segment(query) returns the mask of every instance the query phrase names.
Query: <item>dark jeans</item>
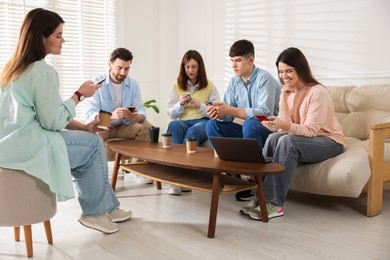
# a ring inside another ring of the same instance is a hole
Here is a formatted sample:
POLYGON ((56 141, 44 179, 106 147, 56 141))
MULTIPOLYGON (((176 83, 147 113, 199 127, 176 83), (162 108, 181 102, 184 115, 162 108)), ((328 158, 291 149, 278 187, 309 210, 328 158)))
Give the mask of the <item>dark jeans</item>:
POLYGON ((174 120, 169 123, 167 132, 172 133, 172 143, 177 144, 185 144, 187 138, 195 137, 197 141, 198 146, 207 140, 207 137, 205 128, 206 124, 209 120, 208 118, 204 117, 203 118, 191 120, 174 120))
POLYGON ((265 127, 261 123, 258 119, 254 118, 250 118, 245 120, 243 125, 238 124, 231 122, 223 122, 215 120, 209 120, 206 125, 206 132, 208 137, 226 137, 247 138, 253 138, 257 140, 261 149, 262 149, 265 142, 267 138, 272 132, 265 127))

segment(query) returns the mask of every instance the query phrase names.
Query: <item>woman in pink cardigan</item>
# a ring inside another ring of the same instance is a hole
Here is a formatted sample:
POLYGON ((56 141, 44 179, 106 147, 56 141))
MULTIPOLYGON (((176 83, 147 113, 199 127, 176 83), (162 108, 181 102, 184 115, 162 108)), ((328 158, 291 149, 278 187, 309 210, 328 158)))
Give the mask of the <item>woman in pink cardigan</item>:
MULTIPOLYGON (((267 209, 269 218, 279 217, 284 215, 283 206, 285 202, 289 185, 298 163, 316 163, 336 156, 344 152, 344 137, 341 126, 336 118, 332 100, 325 88, 313 77, 307 60, 302 52, 296 48, 288 48, 279 55, 276 61, 279 76, 282 86, 282 90, 280 98, 280 108, 278 117, 270 116, 267 121, 262 122, 267 128, 274 132, 268 137, 263 150, 264 156, 273 157, 273 161, 284 165, 286 169, 282 174, 273 176, 265 176, 263 183, 267 209)), ((240 213, 247 215, 252 219, 261 220, 261 214, 257 198, 255 198, 248 205, 241 209, 240 213)))

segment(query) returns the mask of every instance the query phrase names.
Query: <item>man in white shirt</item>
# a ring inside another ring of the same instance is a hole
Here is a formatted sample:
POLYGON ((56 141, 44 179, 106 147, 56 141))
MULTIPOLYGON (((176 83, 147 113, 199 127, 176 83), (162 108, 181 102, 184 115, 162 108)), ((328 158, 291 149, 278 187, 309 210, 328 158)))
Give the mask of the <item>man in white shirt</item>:
MULTIPOLYGON (((117 48, 111 53, 109 63, 109 70, 105 73, 98 76, 94 81, 97 82, 103 79, 102 87, 91 97, 86 99, 86 121, 88 122, 98 117, 99 111, 112 112, 109 131, 105 131, 98 133, 107 145, 106 140, 114 138, 120 138, 132 140, 149 140, 149 129, 152 125, 147 120, 145 109, 141 97, 141 93, 137 82, 129 76, 130 67, 132 63, 133 57, 132 53, 128 50, 124 48, 117 48)), ((106 148, 108 161, 114 160, 115 155, 111 150, 106 148)))

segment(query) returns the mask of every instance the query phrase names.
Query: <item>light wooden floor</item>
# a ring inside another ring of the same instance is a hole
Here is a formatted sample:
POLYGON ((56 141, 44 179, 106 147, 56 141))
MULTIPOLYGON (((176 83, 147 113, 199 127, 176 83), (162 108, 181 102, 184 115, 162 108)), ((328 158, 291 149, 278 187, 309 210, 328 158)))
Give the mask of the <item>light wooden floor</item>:
MULTIPOLYGON (((238 214, 238 209, 246 203, 234 201, 234 195, 225 195, 220 199, 217 223, 216 236, 213 240, 206 237, 209 212, 210 194, 201 192, 184 193, 180 196, 167 195, 168 185, 163 185, 162 191, 157 191, 153 185, 138 184, 119 180, 117 186, 117 193, 122 207, 133 211, 133 220, 122 223, 120 232, 108 235, 83 227, 77 221, 81 210, 76 199, 58 203, 58 211, 52 222, 54 244, 51 246, 46 243, 43 226, 39 224, 33 226, 34 259, 171 259, 312 259, 390 259, 390 184, 385 187, 383 214, 373 218, 368 218, 363 215, 366 196, 364 194, 357 199, 335 198, 290 192, 285 207, 285 217, 270 220, 268 224, 251 220, 238 214)), ((0 259, 26 259, 24 239, 20 242, 13 242, 13 228, 0 228, 0 259)))

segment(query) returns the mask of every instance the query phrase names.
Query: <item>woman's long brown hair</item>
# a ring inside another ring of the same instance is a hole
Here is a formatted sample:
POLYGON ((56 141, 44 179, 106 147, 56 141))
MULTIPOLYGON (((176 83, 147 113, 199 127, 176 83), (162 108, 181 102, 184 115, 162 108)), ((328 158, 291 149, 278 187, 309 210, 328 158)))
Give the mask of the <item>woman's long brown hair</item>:
MULTIPOLYGON (((314 77, 312 74, 310 67, 306 58, 302 52, 298 49, 294 47, 291 47, 286 49, 277 57, 276 64, 277 69, 279 69, 279 62, 283 62, 289 66, 294 67, 295 70, 303 84, 307 85, 308 86, 313 86, 319 84, 320 84, 314 77)), ((283 80, 279 77, 280 82, 281 81, 282 85, 285 85, 284 84, 283 80)))
POLYGON ((208 82, 205 67, 202 56, 201 57, 200 53, 195 50, 188 50, 184 55, 181 62, 179 75, 177 79, 177 82, 179 86, 182 90, 188 90, 187 82, 188 78, 188 77, 185 70, 185 65, 192 59, 194 59, 198 64, 198 80, 199 86, 198 90, 205 88, 208 84, 208 82))
POLYGON ((0 75, 0 87, 6 87, 16 80, 34 62, 45 58, 46 54, 45 48, 43 43, 43 39, 49 37, 59 25, 64 23, 63 19, 56 13, 41 8, 37 8, 30 11, 26 16, 21 26, 18 43, 17 44, 14 53, 6 64, 0 75))

